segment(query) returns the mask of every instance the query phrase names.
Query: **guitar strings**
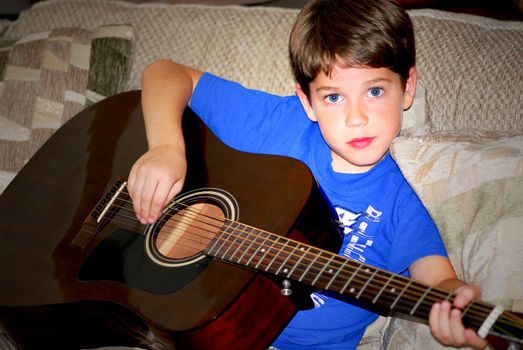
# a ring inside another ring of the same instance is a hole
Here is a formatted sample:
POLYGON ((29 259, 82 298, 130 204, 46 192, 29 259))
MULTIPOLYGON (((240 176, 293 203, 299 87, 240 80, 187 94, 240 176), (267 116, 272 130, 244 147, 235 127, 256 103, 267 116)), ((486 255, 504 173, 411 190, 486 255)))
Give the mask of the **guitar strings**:
MULTIPOLYGON (((220 228, 222 226, 222 222, 220 220, 220 228)), ((327 252, 330 254, 333 254, 329 252, 327 252)), ((399 281, 394 281, 395 283, 399 281)), ((193 219, 195 218, 190 218, 193 219)), ((124 209, 126 209, 125 207, 124 209)), ((287 261, 289 261, 288 259, 287 261)), ((182 205, 183 205, 183 204, 182 203, 182 205)), ((197 215, 198 215, 198 214, 197 213, 197 215)), ((208 223, 207 222, 207 224, 208 224, 208 223)), ((274 246, 274 243, 273 244, 274 246)), ((229 248, 230 250, 230 247, 229 248)), ((236 247, 236 249, 237 249, 237 248, 236 247)), ((310 252, 309 253, 310 255, 310 252)), ((292 260, 291 261, 292 263, 292 260)), ((356 282, 356 281, 355 280, 355 282, 356 282)), ((367 285, 367 287, 368 287, 368 286, 367 285)))
MULTIPOLYGON (((222 224, 220 221, 220 226, 221 228, 222 224)), ((193 219, 193 218, 192 217, 192 219, 193 219)), ((310 252, 309 253, 310 255, 310 252)), ((330 253, 330 252, 329 251, 329 253, 330 253)), ((292 263, 292 260, 291 261, 292 263)))
MULTIPOLYGON (((480 316, 484 316, 482 318, 477 321, 479 321, 483 320, 485 318, 486 314, 480 314, 480 316)), ((500 331, 503 333, 510 334, 510 332, 507 332, 501 329, 497 330, 500 331)), ((220 220, 224 218, 220 218, 219 223, 220 221, 220 228, 222 227, 223 223, 224 222, 220 220)), ((514 317, 515 322, 520 321, 520 319, 514 317)), ((196 213, 196 215, 198 215, 203 216, 200 213, 196 213)), ((507 323, 507 321, 501 320, 501 322, 507 323)), ((354 282, 362 283, 364 283, 360 281, 356 281, 354 282)), ((500 328, 496 324, 495 328, 500 328)), ((185 206, 184 204, 179 203, 180 205, 185 206)), ((441 299, 436 299, 437 301, 441 301, 441 299)), ((464 315, 467 310, 466 308, 465 311, 463 313, 464 315)), ((469 304, 468 307, 469 307, 473 304, 469 304)), ((368 287, 369 286, 364 285, 364 287, 368 287)), ((282 237, 278 236, 276 237, 280 238, 282 237)), ((208 224, 208 222, 204 222, 207 224, 208 224)), ((330 254, 333 254, 329 252, 327 252, 330 254)), ((190 218, 192 217, 187 216, 190 218)), ((204 216, 206 216, 207 215, 203 215, 204 216)), ((123 208, 126 209, 128 208, 123 208)), ((274 245, 275 241, 273 244, 274 245)), ((453 299, 448 299, 451 300, 453 299)))
MULTIPOLYGON (((481 321, 485 319, 485 317, 489 314, 492 309, 493 308, 486 305, 477 304, 476 307, 479 305, 480 306, 487 310, 487 312, 478 314, 483 317, 480 319, 475 318, 477 321, 481 321)), ((473 312, 469 312, 469 314, 474 314, 478 315, 476 311, 482 311, 478 309, 474 311, 474 305, 473 303, 469 303, 469 304, 463 313, 463 316, 467 310, 467 308, 471 308, 472 307, 473 312)), ((323 251, 326 253, 332 256, 331 257, 328 261, 329 262, 335 259, 333 258, 335 257, 339 257, 339 256, 330 252, 323 251)), ((265 232, 266 233, 271 236, 276 236, 278 241, 278 239, 288 240, 287 238, 272 234, 273 233, 265 232)), ((509 314, 507 315, 512 316, 513 320, 517 322, 522 323, 522 320, 518 318, 514 315, 509 314)), ((270 250, 273 250, 276 241, 273 241, 272 245, 270 246, 270 250)), ((271 261, 271 265, 273 261, 274 263, 274 258, 279 255, 279 250, 278 252, 271 261)), ((234 236, 229 232, 224 232, 227 233, 229 237, 234 236)), ((234 239, 232 243, 232 247, 236 243, 236 239, 234 239)), ((320 256, 322 259, 321 255, 321 251, 314 247, 310 247, 319 251, 320 251, 320 256)), ((444 294, 448 294, 447 292, 441 291, 440 292, 444 294)), ((505 321, 501 320, 501 323, 508 323, 505 321)), ((375 271, 380 271, 379 269, 375 268, 375 271)), ((321 269, 319 273, 321 274, 321 272, 325 269, 321 269)), ((222 251, 222 247, 217 250, 222 251)), ((441 301, 441 299, 436 299, 437 301, 441 301)), ((236 231, 232 233, 235 233, 239 230, 236 230, 236 231)), ((237 251, 238 247, 234 249, 237 251)), ((299 244, 301 243, 297 242, 295 243, 299 244)), ((308 255, 311 252, 307 252, 308 255)), ((358 281, 356 281, 362 283, 364 282, 358 281)), ((509 331, 504 333, 509 333, 510 335, 509 331)), ((451 300, 452 300, 454 296, 450 299, 451 300)), ((231 249, 229 247, 227 250, 231 249)), ((364 289, 365 287, 367 285, 364 285, 364 289)), ((227 238, 224 239, 227 241, 227 238)), ((233 253, 233 255, 231 257, 235 255, 233 253)), ((241 259, 237 261, 239 262, 241 259)), ((397 281, 392 280, 395 282, 397 281)), ((221 237, 218 238, 221 239, 221 237)), ((434 300, 434 298, 431 299, 434 300)), ((243 225, 245 224, 240 224, 243 225)), ((244 238, 243 241, 245 240, 244 238)))
MULTIPOLYGON (((492 309, 491 307, 488 311, 488 313, 482 313, 478 315, 483 317, 479 319, 477 318, 475 318, 475 320, 479 321, 479 322, 485 319, 485 317, 489 314, 492 309)), ((234 246, 235 242, 236 244, 236 239, 234 239, 232 243, 232 246, 234 250, 237 250, 237 246, 235 249, 234 246)), ((230 232, 226 232, 229 237, 233 237, 233 233, 236 233, 236 231, 231 233, 230 232)), ((276 242, 274 241, 272 241, 272 243, 270 247, 271 249, 275 247, 274 246, 276 242)), ((356 283, 357 281, 360 285, 364 283, 363 282, 359 280, 355 280, 356 283)), ((333 258, 338 256, 339 255, 334 255, 328 260, 333 260, 333 258)), ((280 236, 276 236, 278 240, 279 239, 281 238, 285 240, 287 238, 283 238, 280 236)), ((217 250, 221 252, 224 249, 221 247, 217 250)), ((226 247, 228 246, 226 244, 224 248, 230 249, 230 247, 226 247)), ((476 313, 477 315, 477 312, 470 312, 469 314, 473 314, 476 313)), ((227 239, 229 238, 224 238, 225 241, 229 240, 227 239)), ((277 254, 273 257, 275 257, 279 254, 277 254)), ((470 307, 473 304, 469 304, 470 307)), ((379 270, 380 269, 376 269, 375 271, 379 270)), ((270 234, 268 235, 274 235, 272 234, 268 233, 270 234)), ((310 252, 306 252, 309 254, 310 254, 310 252)), ((329 252, 327 252, 330 254, 333 254, 329 252)), ((235 255, 233 253, 233 255, 231 257, 235 255)), ((271 257, 269 254, 269 258, 271 257)), ((238 260, 238 261, 239 262, 241 259, 238 260)), ((223 243, 222 246, 224 246, 223 243)), ((232 259, 229 260, 232 261, 232 259)), ((274 260, 275 259, 271 260, 274 261, 274 260)), ((266 269, 265 269, 266 271, 268 270, 266 269)), ((472 310, 474 311, 474 309, 472 310)), ((221 240, 221 237, 220 238, 221 240)), ((281 252, 281 249, 280 250, 281 252)), ((272 265, 272 262, 271 263, 272 265)), ((364 286, 365 288, 365 285, 364 286)), ((470 315, 469 316, 470 318, 470 315)), ((472 318, 474 319, 473 317, 472 318)))
MULTIPOLYGON (((217 227, 220 231, 223 226, 223 218, 217 218, 209 216, 204 214, 198 213, 195 214, 198 216, 206 216, 211 219, 219 221, 219 225, 215 227, 217 227)), ((313 261, 318 259, 318 257, 323 260, 327 259, 322 256, 321 257, 322 251, 319 249, 314 247, 310 247, 317 251, 321 254, 307 252, 307 254, 318 255, 313 261)), ((370 283, 367 283, 363 284, 365 282, 358 280, 354 279, 354 282, 358 282, 361 286, 362 283, 365 289, 369 290, 367 289, 372 286, 370 283)), ((370 268, 376 269, 373 275, 373 278, 380 277, 378 271, 379 273, 379 269, 373 267, 370 268)), ((443 300, 439 298, 433 299, 438 296, 436 295, 431 295, 431 300, 434 301, 440 301, 443 300)), ((439 294, 445 295, 449 293, 442 291, 437 291, 437 289, 433 288, 435 292, 439 292, 439 294)), ((192 210, 189 207, 182 203, 177 203, 178 205, 187 207, 188 212, 192 210)), ((404 281, 392 281, 395 283, 400 283, 400 287, 403 287, 402 282, 404 285, 404 281)), ((273 243, 270 248, 271 251, 275 249, 273 246, 277 243, 274 240, 273 243)), ((521 321, 521 320, 513 315, 509 314, 510 316, 514 316, 513 320, 517 321, 521 321)), ((167 225, 166 220, 161 219, 163 220, 159 220, 161 225, 163 221, 164 225, 167 225)), ((133 214, 132 218, 129 216, 126 217, 129 219, 134 219, 135 222, 137 220, 136 219, 133 214)), ((333 255, 333 253, 325 251, 322 252, 326 253, 330 255, 333 255)), ((309 269, 301 274, 309 273, 310 266, 309 265, 309 269)), ((488 306, 479 304, 480 306, 484 308, 488 308, 488 306)), ((122 209, 129 211, 129 209, 124 207, 119 207, 122 209)), ((286 262, 294 262, 290 259, 286 259, 286 262)), ((450 298, 445 298, 452 302, 453 296, 450 298)), ((275 235, 278 239, 279 239, 283 238, 281 236, 275 235)), ((274 260, 279 252, 277 254, 273 256, 273 262, 275 261, 274 260)), ((210 225, 209 222, 205 222, 201 221, 207 225, 210 225)), ((480 315, 484 316, 488 314, 489 313, 483 313, 480 315)), ((274 235, 268 232, 263 232, 266 234, 272 235, 274 235)), ((329 260, 330 261, 335 260, 332 256, 329 260)), ((304 259, 302 256, 301 260, 305 260, 309 259, 310 261, 310 258, 304 259)), ((241 231, 236 229, 236 233, 238 232, 242 233, 241 231)), ((422 287, 416 286, 416 289, 420 289, 422 287)), ((254 231, 259 231, 258 229, 254 228, 253 227, 254 231)), ((252 235, 252 232, 247 232, 247 234, 252 235)), ((230 248, 234 246, 229 246, 227 250, 232 249, 230 248)), ((129 201, 125 200, 123 200, 127 203, 131 203, 129 201)), ((246 225, 239 223, 240 225, 248 227, 246 225)), ((414 294, 414 296, 418 296, 422 294, 414 294)), ((295 244, 302 244, 299 242, 295 242, 295 244)), ((230 236, 231 236, 231 233, 226 233, 230 236)), ((237 250, 240 245, 234 249, 237 250)), ((323 269, 318 272, 319 273, 324 270, 323 269)), ((195 219, 188 216, 186 216, 192 219, 195 219)), ((232 220, 226 219, 230 222, 232 220)), ((218 239, 223 239, 220 237, 218 237, 218 239)), ((341 265, 337 267, 340 269, 341 265)), ((468 305, 471 306, 472 302, 468 305)), ((180 219, 179 222, 183 222, 180 219)), ((187 225, 190 227, 190 225, 185 223, 187 225)), ((214 232, 210 232, 214 234, 216 233, 214 232)), ((233 245, 236 241, 236 239, 233 243, 233 245)), ((349 268, 353 269, 353 266, 349 268)), ((225 237, 225 241, 227 240, 225 237)), ((397 275, 401 277, 403 276, 397 275)), ((424 299, 428 299, 430 298, 426 298, 424 299)), ((287 238, 284 239, 288 240, 287 238)), ((318 278, 314 279, 317 280, 318 278)), ((430 306, 431 304, 427 305, 430 306)), ((260 235, 257 236, 260 237, 260 235)), ((265 240, 267 240, 266 237, 265 240)), ((434 293, 429 293, 432 294, 434 293)), ((473 308, 475 307, 470 307, 473 308)), ((475 311, 477 310, 472 310, 475 311)))

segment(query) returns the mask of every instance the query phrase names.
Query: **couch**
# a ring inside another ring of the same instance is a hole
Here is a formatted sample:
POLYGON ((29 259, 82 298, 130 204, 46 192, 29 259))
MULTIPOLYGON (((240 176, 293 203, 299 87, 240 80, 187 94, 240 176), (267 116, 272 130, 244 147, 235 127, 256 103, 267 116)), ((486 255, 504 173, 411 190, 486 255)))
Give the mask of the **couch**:
MULTIPOLYGON (((409 10, 415 27, 419 78, 414 106, 405 113, 402 130, 390 151, 431 214, 439 228, 459 277, 483 288, 483 299, 518 312, 523 312, 523 168, 523 22, 502 21, 476 16, 425 9, 409 10)), ((0 20, 0 190, 0 194, 29 159, 54 132, 86 106, 123 91, 139 89, 141 73, 145 66, 156 59, 167 58, 238 81, 249 87, 284 95, 293 94, 294 84, 287 60, 287 37, 298 10, 266 7, 148 4, 127 3, 108 0, 51 0, 35 4, 14 21, 0 20)), ((361 342, 359 349, 439 349, 444 348, 432 339, 426 326, 400 319, 380 317, 368 330, 361 342)))

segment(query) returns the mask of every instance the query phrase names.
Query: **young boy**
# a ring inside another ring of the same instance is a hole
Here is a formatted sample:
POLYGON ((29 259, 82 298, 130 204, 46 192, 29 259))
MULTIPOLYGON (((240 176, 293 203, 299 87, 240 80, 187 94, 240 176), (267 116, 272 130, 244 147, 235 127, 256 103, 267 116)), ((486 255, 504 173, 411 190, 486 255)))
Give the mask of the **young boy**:
MULTIPOLYGON (((471 346, 480 350, 487 345, 473 330, 463 328, 459 309, 481 294, 478 287, 467 285, 458 280, 448 258, 434 223, 388 153, 391 143, 400 131, 402 112, 412 104, 416 85, 415 52, 412 25, 407 13, 395 3, 388 0, 312 0, 300 13, 291 33, 289 45, 291 62, 296 80, 296 96, 280 97, 247 89, 238 84, 168 61, 157 61, 144 70, 142 98, 149 149, 133 166, 128 183, 129 191, 134 202, 136 214, 142 223, 152 223, 157 219, 163 206, 181 190, 186 170, 183 136, 181 132, 181 114, 190 101, 190 106, 217 136, 231 147, 250 152, 276 154, 296 158, 307 164, 321 188, 345 225, 345 239, 340 254, 459 293, 452 306, 449 302, 435 304, 431 310, 429 323, 432 334, 442 344, 452 346, 471 346)), ((377 315, 337 299, 336 295, 313 293, 315 308, 297 314, 273 344, 276 349, 352 349, 356 347, 367 326, 376 319, 377 315)))

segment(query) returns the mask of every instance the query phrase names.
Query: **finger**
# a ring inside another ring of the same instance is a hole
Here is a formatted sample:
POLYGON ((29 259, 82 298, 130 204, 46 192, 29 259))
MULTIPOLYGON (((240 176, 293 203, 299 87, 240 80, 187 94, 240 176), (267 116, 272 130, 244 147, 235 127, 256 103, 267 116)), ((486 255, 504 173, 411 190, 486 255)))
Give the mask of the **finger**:
POLYGON ((128 181, 128 190, 131 197, 134 211, 137 218, 143 223, 143 216, 141 202, 141 196, 143 188, 143 185, 145 181, 143 176, 139 176, 136 172, 133 172, 128 181))
POLYGON ((135 198, 136 182, 136 173, 137 171, 136 166, 136 162, 131 169, 127 181, 127 189, 131 199, 134 199, 135 198))
POLYGON ((473 288, 470 286, 466 286, 459 289, 453 303, 454 306, 461 309, 465 307, 470 301, 474 299, 475 295, 473 288))
POLYGON ((468 344, 475 349, 482 349, 486 348, 488 344, 486 340, 478 336, 477 334, 474 330, 470 329, 466 329, 464 333, 464 336, 467 343, 468 344))
POLYGON ((172 201, 172 200, 181 190, 183 186, 183 180, 182 180, 175 183, 170 190, 169 194, 167 195, 166 202, 166 206, 168 202, 172 201))
POLYGON ((471 301, 477 299, 481 299, 481 289, 478 285, 469 284, 468 285, 464 285, 458 288, 456 291, 457 294, 453 304, 458 308, 462 309, 471 301))
POLYGON ((168 200, 171 190, 173 186, 170 181, 165 180, 159 182, 155 190, 155 192, 151 200, 151 205, 149 213, 147 220, 150 224, 156 221, 160 215, 161 212, 165 206, 168 200))
POLYGON ((461 311, 458 309, 452 309, 450 313, 450 330, 453 341, 453 346, 461 346, 465 344, 466 340, 464 335, 465 329, 462 322, 461 315, 461 311))
POLYGON ((434 303, 429 314, 429 322, 430 330, 433 336, 439 341, 439 340, 441 336, 441 331, 439 323, 439 315, 441 308, 441 304, 439 303, 434 303))
POLYGON ((158 184, 158 180, 149 178, 140 183, 139 183, 141 190, 139 199, 140 203, 140 218, 142 223, 153 223, 149 220, 152 203, 152 198, 154 197, 158 184))
POLYGON ((133 194, 135 182, 136 177, 134 169, 134 165, 130 172, 127 181, 127 186, 128 192, 132 200, 134 193, 133 194))
POLYGON ((449 344, 452 340, 452 335, 450 327, 450 321, 449 323, 450 316, 451 304, 447 301, 443 301, 441 305, 439 312, 437 321, 439 325, 441 339, 445 344, 449 344))

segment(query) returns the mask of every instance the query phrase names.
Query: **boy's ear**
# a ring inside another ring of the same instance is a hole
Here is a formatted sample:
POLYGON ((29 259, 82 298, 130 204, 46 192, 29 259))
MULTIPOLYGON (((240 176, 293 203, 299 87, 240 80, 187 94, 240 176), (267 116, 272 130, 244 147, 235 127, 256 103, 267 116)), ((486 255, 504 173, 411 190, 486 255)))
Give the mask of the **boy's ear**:
POLYGON ((410 108, 414 100, 415 94, 416 85, 417 77, 417 71, 415 67, 411 67, 409 71, 409 75, 406 82, 405 87, 404 99, 403 104, 403 109, 406 110, 410 108))
POLYGON ((309 100, 307 96, 303 91, 300 85, 296 83, 295 90, 296 94, 298 97, 309 119, 314 122, 318 122, 314 112, 309 100))

